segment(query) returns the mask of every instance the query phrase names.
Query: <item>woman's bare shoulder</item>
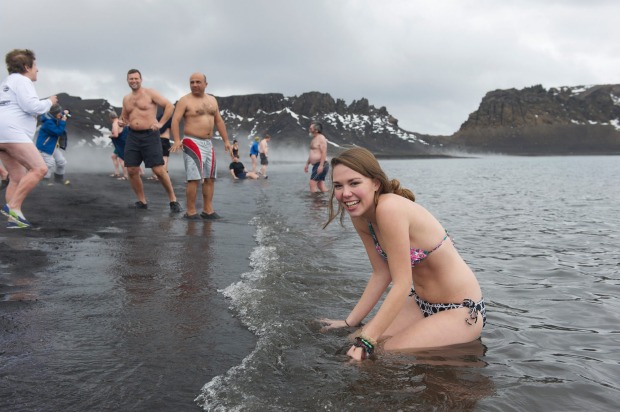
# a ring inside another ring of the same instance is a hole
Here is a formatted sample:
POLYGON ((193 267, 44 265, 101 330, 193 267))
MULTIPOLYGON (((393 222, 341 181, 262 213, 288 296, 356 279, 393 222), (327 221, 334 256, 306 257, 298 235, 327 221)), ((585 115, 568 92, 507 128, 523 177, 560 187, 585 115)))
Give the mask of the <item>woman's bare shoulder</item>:
POLYGON ((390 215, 394 213, 397 213, 412 209, 416 207, 415 203, 408 199, 393 193, 390 193, 381 195, 378 204, 376 208, 376 213, 384 215, 385 214, 390 215))

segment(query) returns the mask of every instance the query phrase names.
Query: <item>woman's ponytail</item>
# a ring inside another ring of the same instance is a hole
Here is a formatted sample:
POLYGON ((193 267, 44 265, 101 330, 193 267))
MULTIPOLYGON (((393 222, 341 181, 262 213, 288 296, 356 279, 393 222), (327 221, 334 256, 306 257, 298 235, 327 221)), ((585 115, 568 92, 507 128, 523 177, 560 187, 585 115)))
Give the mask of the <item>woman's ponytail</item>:
POLYGON ((406 188, 402 187, 398 179, 391 179, 390 184, 392 190, 390 191, 393 193, 399 195, 408 199, 414 202, 415 202, 415 197, 414 193, 410 190, 406 188))

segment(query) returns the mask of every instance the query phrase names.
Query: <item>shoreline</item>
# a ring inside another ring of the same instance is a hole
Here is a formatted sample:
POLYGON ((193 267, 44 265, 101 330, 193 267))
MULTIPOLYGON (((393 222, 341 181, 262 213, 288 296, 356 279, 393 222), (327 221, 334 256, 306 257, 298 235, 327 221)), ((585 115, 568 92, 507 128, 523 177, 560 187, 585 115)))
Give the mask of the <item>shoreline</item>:
MULTIPOLYGON (((247 225, 253 213, 243 205, 247 191, 224 178, 216 182, 214 205, 223 218, 218 221, 187 221, 179 214, 170 214, 164 190, 159 183, 143 179, 150 208, 144 212, 127 208, 135 199, 128 182, 116 180, 105 173, 66 174, 73 184, 68 186, 39 184, 26 200, 23 211, 36 228, 16 230, 0 229, 0 324, 3 367, 0 376, 0 410, 94 410, 104 405, 122 410, 185 410, 197 407, 194 401, 204 384, 238 364, 254 349, 257 338, 230 313, 227 300, 219 291, 234 282, 249 269, 248 257, 255 246, 253 225, 247 225)), ((176 194, 185 210, 183 177, 171 172, 176 194)))

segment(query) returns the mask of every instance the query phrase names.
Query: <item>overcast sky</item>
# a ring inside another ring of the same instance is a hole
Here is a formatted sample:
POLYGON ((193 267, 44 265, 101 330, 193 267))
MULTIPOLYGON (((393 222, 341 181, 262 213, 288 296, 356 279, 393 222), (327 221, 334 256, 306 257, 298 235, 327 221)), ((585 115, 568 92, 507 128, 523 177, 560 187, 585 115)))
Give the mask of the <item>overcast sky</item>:
POLYGON ((143 87, 153 87, 173 102, 189 91, 189 75, 197 70, 206 74, 209 82, 207 92, 219 96, 272 92, 292 96, 315 90, 344 100, 348 104, 365 96, 376 107, 385 106, 404 129, 422 134, 453 134, 480 103, 486 93, 497 89, 522 88, 539 84, 549 87, 620 83, 620 1, 614 0, 378 0, 374 1, 318 0, 56 0, 0 0, 0 50, 3 55, 15 48, 33 49, 40 70, 36 88, 41 97, 62 92, 85 98, 103 98, 118 106, 129 89, 125 81, 128 68, 138 68, 143 74, 143 87))

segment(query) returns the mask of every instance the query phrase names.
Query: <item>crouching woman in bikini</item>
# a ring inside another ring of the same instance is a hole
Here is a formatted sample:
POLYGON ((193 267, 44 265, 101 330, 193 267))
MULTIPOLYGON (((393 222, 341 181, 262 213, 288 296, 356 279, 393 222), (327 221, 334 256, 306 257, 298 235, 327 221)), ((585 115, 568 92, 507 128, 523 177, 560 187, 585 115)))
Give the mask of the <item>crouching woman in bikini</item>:
POLYGON ((346 211, 363 243, 372 266, 372 274, 360 299, 345 320, 321 319, 324 332, 328 329, 360 326, 391 284, 391 288, 374 317, 354 334, 355 339, 347 354, 355 360, 364 360, 376 352, 379 341, 384 351, 402 351, 445 346, 470 342, 479 338, 487 317, 480 287, 474 274, 458 253, 446 230, 426 209, 415 202, 414 194, 409 190, 401 187, 397 179, 389 180, 372 153, 365 149, 356 147, 345 151, 331 160, 332 180, 329 206, 329 217, 325 227, 339 216, 341 225, 346 211), (338 206, 334 212, 334 197, 338 206))

